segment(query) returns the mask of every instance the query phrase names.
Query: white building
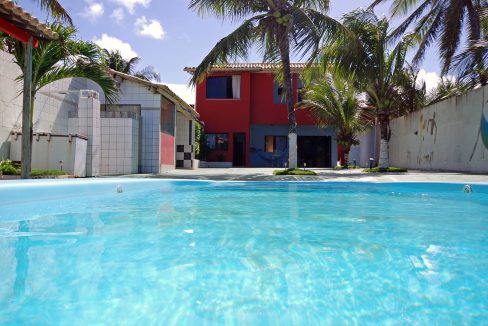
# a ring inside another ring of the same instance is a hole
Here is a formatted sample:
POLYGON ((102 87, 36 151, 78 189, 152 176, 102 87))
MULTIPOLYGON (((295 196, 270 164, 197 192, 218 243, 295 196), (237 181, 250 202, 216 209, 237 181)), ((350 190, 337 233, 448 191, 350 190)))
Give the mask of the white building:
MULTIPOLYGON (((32 167, 46 169, 63 169, 68 173, 79 177, 136 173, 156 173, 178 167, 191 168, 194 157, 194 126, 198 117, 197 113, 166 86, 152 83, 130 76, 112 71, 120 86, 119 103, 115 105, 105 105, 103 93, 98 85, 91 81, 83 78, 71 78, 55 82, 39 90, 36 95, 34 108, 33 145, 33 154, 32 167)), ((0 51, 0 159, 20 160, 21 147, 22 101, 21 93, 22 83, 15 80, 21 73, 10 54, 0 51)))

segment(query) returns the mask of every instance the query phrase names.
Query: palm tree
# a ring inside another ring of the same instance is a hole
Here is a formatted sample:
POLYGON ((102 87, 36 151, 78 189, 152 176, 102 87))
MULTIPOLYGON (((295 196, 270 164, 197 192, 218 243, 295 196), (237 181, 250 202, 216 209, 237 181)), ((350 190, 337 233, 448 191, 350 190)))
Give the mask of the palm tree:
POLYGON ((360 9, 345 15, 342 23, 351 31, 352 35, 344 38, 337 38, 324 46, 320 56, 321 68, 330 69, 332 74, 352 75, 358 87, 367 97, 367 105, 374 111, 380 126, 381 135, 380 140, 380 152, 378 166, 386 170, 389 166, 389 124, 390 118, 399 114, 404 103, 406 88, 402 86, 405 70, 404 66, 406 53, 411 43, 411 38, 405 38, 398 42, 394 48, 390 50, 389 46, 394 38, 389 32, 389 21, 386 17, 382 18, 377 17, 372 10, 364 10, 360 9))
POLYGON ((332 125, 335 127, 337 143, 341 145, 343 150, 341 160, 347 167, 347 160, 351 147, 359 144, 358 134, 364 131, 370 120, 367 117, 367 110, 362 109, 358 93, 352 80, 341 78, 338 74, 333 77, 329 76, 319 79, 307 87, 302 97, 302 101, 298 108, 304 108, 309 110, 315 118, 319 126, 328 126, 332 125))
POLYGON ((61 4, 58 0, 37 0, 41 9, 46 10, 47 10, 52 17, 63 22, 67 23, 72 26, 73 22, 71 17, 64 7, 61 4))
MULTIPOLYGON (((443 67, 442 71, 444 75, 452 68, 452 60, 462 44, 473 44, 486 36, 483 30, 483 24, 486 24, 481 17, 482 13, 487 11, 488 5, 487 0, 375 0, 371 6, 373 7, 381 3, 392 1, 391 12, 393 16, 401 16, 409 14, 405 21, 398 26, 392 35, 399 37, 403 35, 407 29, 413 27, 413 33, 419 36, 418 49, 412 62, 416 64, 422 60, 428 47, 438 40, 438 45, 443 67)), ((488 81, 486 70, 482 56, 478 51, 471 51, 472 58, 483 71, 478 76, 480 85, 486 85, 488 81)))
MULTIPOLYGON (((98 84, 103 89, 107 102, 114 102, 116 98, 116 87, 113 79, 106 73, 105 68, 101 63, 101 55, 98 48, 95 44, 75 39, 76 30, 72 27, 64 27, 58 24, 53 24, 49 27, 59 35, 59 39, 55 41, 51 41, 39 40, 39 47, 32 49, 32 84, 30 110, 31 119, 29 137, 31 141, 26 151, 26 155, 22 157, 22 177, 25 178, 29 176, 32 151, 31 143, 32 141, 33 112, 35 95, 39 89, 48 84, 61 79, 73 77, 84 77, 90 79, 98 84)), ((22 71, 22 75, 18 77, 18 80, 23 80, 24 68, 24 54, 25 48, 22 42, 12 39, 9 41, 14 44, 13 53, 16 63, 22 71)))
POLYGON ((446 78, 444 77, 435 89, 431 90, 428 95, 428 105, 434 104, 442 101, 454 96, 458 96, 461 95, 470 89, 470 85, 462 82, 457 78, 446 78))
POLYGON ((289 136, 289 168, 297 168, 297 136, 295 112, 292 89, 292 77, 290 65, 290 52, 304 56, 308 54, 313 55, 317 53, 320 41, 324 35, 326 39, 331 38, 337 31, 344 30, 340 23, 325 14, 329 9, 330 0, 301 0, 255 0, 251 1, 229 0, 190 0, 190 8, 196 10, 203 15, 210 13, 220 18, 227 19, 234 21, 243 19, 244 21, 237 29, 219 41, 203 60, 196 69, 191 82, 195 84, 201 81, 211 69, 215 65, 228 63, 228 59, 246 58, 252 45, 257 45, 262 53, 264 62, 280 63, 281 71, 277 76, 281 76, 288 112, 289 136))
POLYGON ((127 74, 132 75, 139 78, 150 81, 151 80, 160 81, 160 75, 155 70, 153 66, 147 66, 139 71, 135 71, 135 67, 141 59, 138 57, 134 57, 127 60, 123 58, 119 50, 111 51, 103 48, 104 59, 106 66, 113 70, 127 74))

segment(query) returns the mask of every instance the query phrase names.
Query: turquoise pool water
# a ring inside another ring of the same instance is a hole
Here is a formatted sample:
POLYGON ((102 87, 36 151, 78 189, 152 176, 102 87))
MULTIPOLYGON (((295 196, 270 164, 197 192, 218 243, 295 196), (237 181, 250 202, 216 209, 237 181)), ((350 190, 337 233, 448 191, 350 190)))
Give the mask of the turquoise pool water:
POLYGON ((474 193, 464 194, 460 184, 289 183, 230 183, 124 179, 95 181, 0 183, 0 324, 61 325, 124 324, 151 325, 212 325, 216 324, 265 325, 341 325, 345 324, 438 325, 483 325, 488 323, 488 186, 474 185, 474 193), (123 186, 124 193, 115 192, 118 184, 123 186))

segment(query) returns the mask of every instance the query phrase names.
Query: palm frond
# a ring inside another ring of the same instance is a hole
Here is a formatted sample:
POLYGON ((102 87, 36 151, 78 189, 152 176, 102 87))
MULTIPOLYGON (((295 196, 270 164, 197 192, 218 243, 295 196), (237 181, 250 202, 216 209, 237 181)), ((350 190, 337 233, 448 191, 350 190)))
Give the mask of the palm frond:
POLYGON ((228 63, 229 60, 240 58, 246 58, 252 43, 260 36, 256 23, 261 19, 266 17, 266 15, 259 15, 245 21, 234 31, 219 41, 198 66, 195 71, 190 83, 195 84, 203 79, 208 71, 215 65, 228 63))

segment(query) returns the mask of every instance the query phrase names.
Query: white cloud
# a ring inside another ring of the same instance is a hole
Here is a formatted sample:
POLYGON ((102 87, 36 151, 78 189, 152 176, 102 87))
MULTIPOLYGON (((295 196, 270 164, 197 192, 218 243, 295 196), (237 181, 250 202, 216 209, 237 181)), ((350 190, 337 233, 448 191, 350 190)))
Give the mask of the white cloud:
POLYGON ((96 2, 89 0, 87 2, 86 0, 87 6, 85 6, 83 16, 87 17, 93 20, 97 19, 98 18, 103 15, 104 11, 104 7, 102 2, 96 2))
POLYGON ((139 56, 132 48, 130 44, 123 41, 117 38, 110 36, 106 34, 102 34, 100 38, 95 37, 93 40, 97 45, 110 51, 119 50, 123 58, 127 60, 139 56))
POLYGON ((163 40, 165 33, 159 21, 154 19, 148 20, 144 15, 136 20, 135 24, 135 28, 136 34, 143 36, 147 36, 156 39, 163 40))
POLYGON ((112 0, 116 3, 126 8, 127 10, 130 14, 134 14, 134 10, 136 6, 140 5, 146 8, 148 7, 151 2, 151 0, 112 0))
POLYGON ((112 18, 118 23, 121 23, 125 16, 124 9, 122 8, 117 8, 116 10, 115 8, 110 16, 112 18))
POLYGON ((165 85, 169 87, 172 91, 187 103, 190 104, 195 104, 196 95, 195 88, 187 85, 188 84, 169 84, 165 83, 165 85))
POLYGON ((427 72, 426 70, 422 69, 421 69, 418 74, 418 79, 421 80, 425 81, 426 85, 426 89, 428 92, 437 87, 441 80, 439 76, 436 72, 427 72))

